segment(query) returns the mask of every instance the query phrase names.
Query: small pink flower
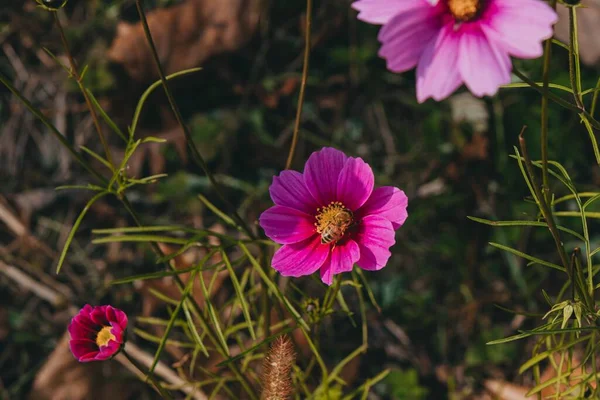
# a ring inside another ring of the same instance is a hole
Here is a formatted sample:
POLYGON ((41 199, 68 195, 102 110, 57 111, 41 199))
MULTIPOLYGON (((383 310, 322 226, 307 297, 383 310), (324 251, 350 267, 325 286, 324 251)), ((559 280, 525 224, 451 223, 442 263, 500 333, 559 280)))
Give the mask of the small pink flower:
POLYGON ((382 45, 379 55, 387 60, 387 68, 395 72, 403 72, 417 67, 417 98, 420 103, 431 97, 438 101, 444 99, 464 83, 475 96, 494 95, 500 85, 509 83, 512 66, 510 56, 522 58, 537 58, 543 54, 542 41, 551 37, 553 33, 552 25, 557 22, 557 15, 551 7, 539 0, 358 0, 351 6, 359 11, 358 18, 366 22, 383 25, 378 37, 382 45))
POLYGON ((395 242, 395 231, 406 221, 408 200, 404 192, 394 187, 387 186, 374 189, 374 175, 369 165, 359 158, 348 157, 340 151, 332 148, 325 148, 310 155, 303 173, 287 170, 275 177, 269 191, 275 205, 260 215, 260 224, 269 238, 283 245, 275 254, 271 265, 283 275, 297 277, 311 274, 320 269, 322 282, 330 285, 334 275, 352 270, 354 263, 366 270, 379 270, 385 266, 391 254, 389 249, 395 242))
POLYGON ((90 305, 85 305, 72 319, 68 327, 68 331, 71 337, 69 344, 71 351, 76 359, 81 362, 98 361, 109 359, 119 352, 124 343, 124 333, 126 329, 128 321, 127 316, 124 312, 109 305, 91 307, 90 305))

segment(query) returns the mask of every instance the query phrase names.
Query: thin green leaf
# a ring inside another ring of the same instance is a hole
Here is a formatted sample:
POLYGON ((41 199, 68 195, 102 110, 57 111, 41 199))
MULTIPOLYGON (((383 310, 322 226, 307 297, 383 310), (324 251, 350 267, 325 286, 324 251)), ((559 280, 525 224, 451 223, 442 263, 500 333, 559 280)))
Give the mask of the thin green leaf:
POLYGON ((238 228, 235 222, 229 216, 219 209, 213 204, 204 196, 200 194, 199 193, 198 197, 204 204, 205 206, 211 210, 214 214, 218 216, 225 222, 229 225, 235 227, 236 229, 238 228))
POLYGON ((279 288, 267 275, 262 268, 257 260, 252 255, 246 246, 242 242, 238 242, 238 245, 246 255, 255 269, 258 273, 261 278, 278 299, 288 310, 292 314, 296 321, 308 331, 310 331, 309 327, 300 314, 293 306, 289 301, 281 292, 279 288))
POLYGON ((492 246, 511 253, 523 258, 548 267, 559 270, 564 272, 566 270, 562 266, 552 263, 543 260, 532 256, 517 250, 513 248, 496 243, 492 242, 488 242, 492 246))
MULTIPOLYGON (((514 83, 512 83, 499 86, 502 88, 529 88, 530 86, 528 83, 518 82, 514 83)), ((554 89, 558 89, 569 93, 572 94, 573 92, 570 88, 563 85, 556 84, 552 83, 549 83, 549 87, 554 89)), ((541 82, 536 82, 537 85, 541 86, 544 84, 541 82)))
POLYGON ((210 318, 212 322, 218 338, 221 341, 222 347, 226 356, 229 356, 229 347, 226 340, 221 328, 221 324, 214 306, 210 298, 210 292, 208 291, 204 281, 204 278, 202 274, 199 275, 199 280, 201 284, 201 288, 204 296, 205 304, 204 305, 208 312, 210 318))
POLYGON ((534 313, 512 310, 497 304, 494 304, 494 306, 504 311, 517 315, 521 315, 529 317, 537 317, 541 318, 544 314, 540 313, 534 313))
POLYGON ((92 240, 92 243, 97 244, 101 244, 119 242, 141 242, 146 243, 151 242, 155 242, 184 245, 190 241, 184 238, 176 238, 167 236, 147 235, 124 235, 122 236, 110 236, 96 239, 92 240))
POLYGON ((108 194, 108 192, 102 192, 97 194, 93 197, 88 202, 80 213, 67 237, 66 241, 60 256, 59 259, 56 270, 56 274, 58 274, 64 262, 69 248, 74 238, 74 236, 90 207, 98 200, 102 197, 108 194))
POLYGON ((232 265, 225 251, 221 251, 222 258, 228 271, 237 296, 239 300, 241 309, 248 326, 249 331, 252 339, 256 341, 256 336, 254 331, 252 319, 250 315, 249 308, 239 281, 236 275, 232 265))
POLYGON ((79 147, 85 152, 94 158, 105 166, 111 171, 114 171, 112 165, 104 158, 98 154, 91 150, 85 146, 84 147, 83 145, 79 147))
MULTIPOLYGON (((158 80, 151 85, 150 85, 142 95, 139 100, 134 114, 130 130, 130 135, 133 136, 137 127, 137 126, 141 112, 146 101, 150 94, 162 84, 162 80, 158 80)), ((181 76, 196 72, 201 70, 201 68, 193 68, 174 73, 165 77, 168 80, 181 76)))
POLYGON ((97 100, 93 94, 89 89, 84 89, 88 95, 88 97, 99 112, 102 117, 112 130, 127 143, 128 141, 125 135, 121 130, 115 123, 108 115, 97 100))
POLYGON ((87 184, 89 185, 64 185, 56 187, 55 186, 55 190, 84 190, 101 191, 105 191, 105 188, 95 185, 91 184, 87 184))
MULTIPOLYGON (((547 222, 535 221, 516 220, 512 221, 495 221, 469 216, 467 216, 468 219, 484 224, 492 226, 504 227, 505 226, 521 226, 544 227, 548 227, 547 222)), ((585 238, 580 234, 568 228, 557 225, 557 228, 562 231, 570 234, 585 242, 585 238)))
POLYGON ((203 342, 202 338, 198 332, 189 309, 187 302, 183 304, 183 308, 184 314, 186 318, 186 321, 194 339, 200 349, 205 355, 208 359, 209 354, 207 349, 203 342))
POLYGON ((326 385, 328 385, 335 379, 337 379, 337 377, 345 366, 356 357, 361 354, 366 352, 368 346, 365 344, 363 344, 360 346, 342 360, 335 366, 329 375, 326 385))
POLYGON ((149 369, 149 373, 153 373, 155 368, 159 361, 160 356, 167 342, 168 337, 171 331, 175 324, 178 315, 183 305, 191 291, 194 283, 195 272, 192 272, 189 280, 181 296, 181 299, 178 303, 175 309, 172 313, 169 322, 166 327, 158 347, 155 353, 153 361, 149 369))

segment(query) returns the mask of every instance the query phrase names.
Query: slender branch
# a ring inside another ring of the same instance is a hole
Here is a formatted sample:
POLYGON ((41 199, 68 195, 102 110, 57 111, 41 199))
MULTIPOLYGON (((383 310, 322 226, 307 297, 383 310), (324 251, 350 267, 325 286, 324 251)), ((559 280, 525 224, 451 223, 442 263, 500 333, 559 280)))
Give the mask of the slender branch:
POLYGON ((295 149, 297 145, 298 139, 305 93, 306 85, 308 74, 310 50, 312 15, 312 0, 307 0, 306 13, 305 42, 303 64, 303 68, 300 88, 295 122, 291 145, 286 163, 285 169, 290 169, 294 157, 295 149))
POLYGON ((598 97, 598 96, 600 93, 600 77, 599 77, 595 88, 594 91, 590 112, 590 114, 593 118, 594 117, 597 103, 598 97))
POLYGON ((79 73, 76 63, 70 51, 70 48, 65 35, 62 25, 58 16, 58 12, 53 12, 54 19, 60 35, 64 50, 69 61, 70 67, 70 72, 74 77, 84 97, 87 106, 89 110, 95 127, 105 152, 108 163, 113 165, 111 153, 103 133, 99 123, 95 108, 92 103, 82 81, 82 77, 79 73))
MULTIPOLYGON (((191 304, 201 322, 206 329, 206 334, 222 355, 227 355, 227 350, 218 338, 216 333, 208 321, 204 316, 202 308, 198 304, 192 296, 188 300, 191 304)), ((235 363, 227 363, 228 366, 239 381, 252 400, 256 400, 258 398, 255 391, 245 375, 241 373, 241 372, 235 363)), ((134 221, 140 228, 144 226, 126 196, 124 194, 121 200, 126 209, 134 221)), ((182 293, 185 289, 185 285, 177 273, 173 277, 178 288, 182 293)), ((152 242, 150 244, 157 256, 164 259, 165 255, 156 243, 152 242)), ((176 268, 168 262, 163 262, 164 266, 172 271, 176 271, 176 268)))
POLYGON ((585 110, 581 95, 581 87, 578 43, 576 11, 576 7, 572 6, 568 6, 569 14, 569 76, 574 98, 576 104, 581 110, 585 110))
POLYGON ((547 223, 560 257, 563 266, 568 273, 570 264, 559 233, 549 206, 544 197, 537 183, 537 181, 531 160, 528 153, 527 148, 526 141, 523 135, 526 128, 524 126, 519 136, 519 142, 521 150, 525 162, 525 166, 531 181, 532 186, 539 203, 539 206, 543 216, 547 223))
POLYGON ((220 186, 209 169, 205 161, 194 144, 191 133, 184 121, 178 106, 175 101, 171 91, 162 66, 159 59, 158 55, 141 2, 143 0, 136 0, 136 5, 146 37, 148 43, 163 87, 169 103, 178 123, 181 127, 185 136, 187 144, 192 154, 192 158, 205 174, 221 200, 226 206, 238 224, 250 238, 255 239, 255 235, 246 223, 240 216, 234 206, 227 199, 224 195, 220 186))

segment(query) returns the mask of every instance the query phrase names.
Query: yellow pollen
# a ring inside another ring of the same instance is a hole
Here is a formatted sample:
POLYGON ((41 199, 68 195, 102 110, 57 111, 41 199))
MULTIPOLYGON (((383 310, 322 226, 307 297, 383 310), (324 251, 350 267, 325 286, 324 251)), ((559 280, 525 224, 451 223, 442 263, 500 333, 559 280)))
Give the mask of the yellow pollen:
POLYGON ((448 8, 457 21, 464 22, 468 21, 476 17, 480 10, 482 1, 480 0, 447 0, 447 4, 448 8))
POLYGON ((110 332, 112 328, 111 326, 104 326, 99 332, 96 338, 96 342, 99 347, 105 346, 108 345, 109 341, 112 340, 116 340, 115 336, 110 332))
POLYGON ((322 233, 327 227, 333 224, 339 225, 338 219, 341 213, 348 213, 352 215, 350 211, 340 202, 331 202, 330 204, 324 207, 317 208, 317 211, 315 226, 318 233, 322 233))

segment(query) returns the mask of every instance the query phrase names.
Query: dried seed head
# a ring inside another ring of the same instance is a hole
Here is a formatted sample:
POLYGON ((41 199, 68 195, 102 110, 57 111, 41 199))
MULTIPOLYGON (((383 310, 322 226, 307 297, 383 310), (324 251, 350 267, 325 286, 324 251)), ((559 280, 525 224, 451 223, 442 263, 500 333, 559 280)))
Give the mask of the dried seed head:
POLYGON ((292 385, 291 374, 292 368, 295 362, 296 354, 293 345, 287 336, 283 335, 275 339, 263 361, 262 382, 263 387, 262 390, 261 400, 285 400, 289 399, 293 389, 292 385))

